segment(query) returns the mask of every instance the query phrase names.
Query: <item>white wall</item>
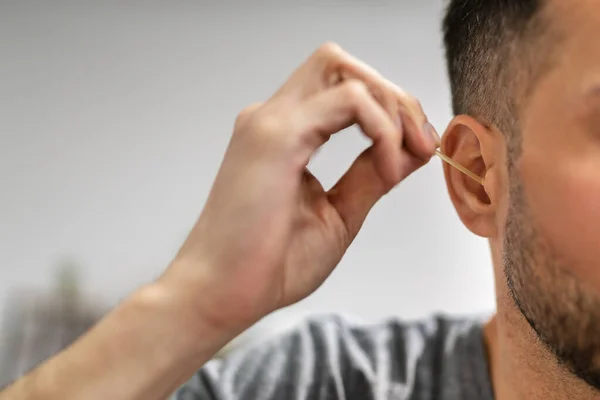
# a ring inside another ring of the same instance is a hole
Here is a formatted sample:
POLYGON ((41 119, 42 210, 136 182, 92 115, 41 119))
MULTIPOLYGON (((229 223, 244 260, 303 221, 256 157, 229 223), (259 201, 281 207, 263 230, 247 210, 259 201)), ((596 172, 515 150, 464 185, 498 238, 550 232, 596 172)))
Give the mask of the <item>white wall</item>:
MULTIPOLYGON (((53 265, 61 256, 73 256, 85 266, 87 289, 115 303, 140 284, 155 277, 171 259, 199 214, 227 143, 236 113, 249 103, 266 99, 296 66, 322 42, 332 39, 420 98, 434 125, 442 132, 451 116, 439 25, 443 1, 360 1, 198 2, 108 2, 72 1, 34 2, 14 0, 0 3, 0 301, 10 289, 49 284, 53 265)), ((485 241, 470 234, 460 223, 446 193, 440 161, 436 160, 409 179, 378 205, 343 262, 322 289, 294 309, 299 312, 345 312, 374 321, 392 314, 412 319, 438 310, 464 314, 494 309, 491 266, 485 241)), ((353 129, 331 141, 313 163, 315 173, 330 186, 367 143, 353 129)))

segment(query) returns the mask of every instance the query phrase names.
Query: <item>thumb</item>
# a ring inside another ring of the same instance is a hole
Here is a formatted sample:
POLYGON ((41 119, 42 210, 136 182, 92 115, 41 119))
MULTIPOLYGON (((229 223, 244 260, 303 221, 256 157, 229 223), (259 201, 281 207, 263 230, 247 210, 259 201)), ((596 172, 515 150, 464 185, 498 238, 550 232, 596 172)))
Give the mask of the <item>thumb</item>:
MULTIPOLYGON (((372 147, 360 154, 350 168, 327 194, 329 201, 337 211, 345 225, 350 242, 354 239, 360 230, 369 212, 380 199, 392 189, 386 181, 381 176, 378 170, 374 159, 376 155, 372 147)), ((406 151, 402 151, 401 170, 401 180, 426 163, 423 159, 415 156, 406 151)))

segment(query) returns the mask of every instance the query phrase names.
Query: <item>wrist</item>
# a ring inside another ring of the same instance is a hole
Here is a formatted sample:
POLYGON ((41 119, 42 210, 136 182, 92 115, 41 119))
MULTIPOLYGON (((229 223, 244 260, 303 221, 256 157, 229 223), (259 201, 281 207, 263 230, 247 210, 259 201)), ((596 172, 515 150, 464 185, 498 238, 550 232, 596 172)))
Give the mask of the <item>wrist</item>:
POLYGON ((229 328, 220 325, 211 320, 207 315, 201 313, 181 288, 161 280, 138 289, 131 299, 142 312, 146 311, 156 316, 156 323, 169 328, 162 331, 172 338, 164 338, 171 349, 171 354, 182 362, 199 360, 203 363, 207 361, 239 333, 229 328))
POLYGON ((264 306, 260 299, 261 286, 260 281, 250 285, 247 280, 240 280, 238 276, 221 263, 220 267, 208 257, 192 257, 188 255, 177 257, 157 282, 169 293, 173 303, 177 304, 176 308, 196 325, 199 330, 208 330, 217 336, 227 337, 231 340, 269 313, 275 311, 273 307, 264 306))

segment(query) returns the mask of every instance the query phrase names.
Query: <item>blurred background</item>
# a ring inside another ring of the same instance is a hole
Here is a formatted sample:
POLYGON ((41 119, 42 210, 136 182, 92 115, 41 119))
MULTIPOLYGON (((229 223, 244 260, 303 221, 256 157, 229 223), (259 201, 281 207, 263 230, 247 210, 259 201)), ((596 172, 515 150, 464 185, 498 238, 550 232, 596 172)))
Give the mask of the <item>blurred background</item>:
MULTIPOLYGON (((49 1, 0 1, 0 383, 9 381, 71 342, 135 288, 157 276, 171 260, 201 211, 229 139, 235 117, 248 104, 266 99, 322 42, 334 41, 419 98, 435 127, 442 133, 451 117, 449 89, 444 64, 440 24, 445 0, 229 1, 49 1)), ((312 297, 263 321, 233 344, 240 345, 286 328, 308 314, 339 313, 374 322, 393 315, 409 320, 438 312, 458 314, 486 313, 494 310, 493 276, 486 242, 468 232, 459 221, 447 194, 440 161, 435 159, 381 201, 335 273, 312 297)), ((356 129, 350 129, 330 141, 310 165, 325 186, 331 186, 367 144, 356 129)))

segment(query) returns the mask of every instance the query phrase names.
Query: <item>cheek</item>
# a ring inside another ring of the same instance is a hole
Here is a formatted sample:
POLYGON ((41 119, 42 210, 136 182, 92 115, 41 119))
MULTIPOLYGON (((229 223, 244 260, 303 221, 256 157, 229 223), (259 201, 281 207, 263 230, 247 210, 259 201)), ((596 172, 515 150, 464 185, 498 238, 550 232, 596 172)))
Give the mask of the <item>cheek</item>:
POLYGON ((561 259, 561 265, 577 277, 590 283, 600 290, 600 176, 600 157, 575 157, 552 161, 545 159, 523 159, 522 168, 524 186, 534 225, 546 241, 561 259))

